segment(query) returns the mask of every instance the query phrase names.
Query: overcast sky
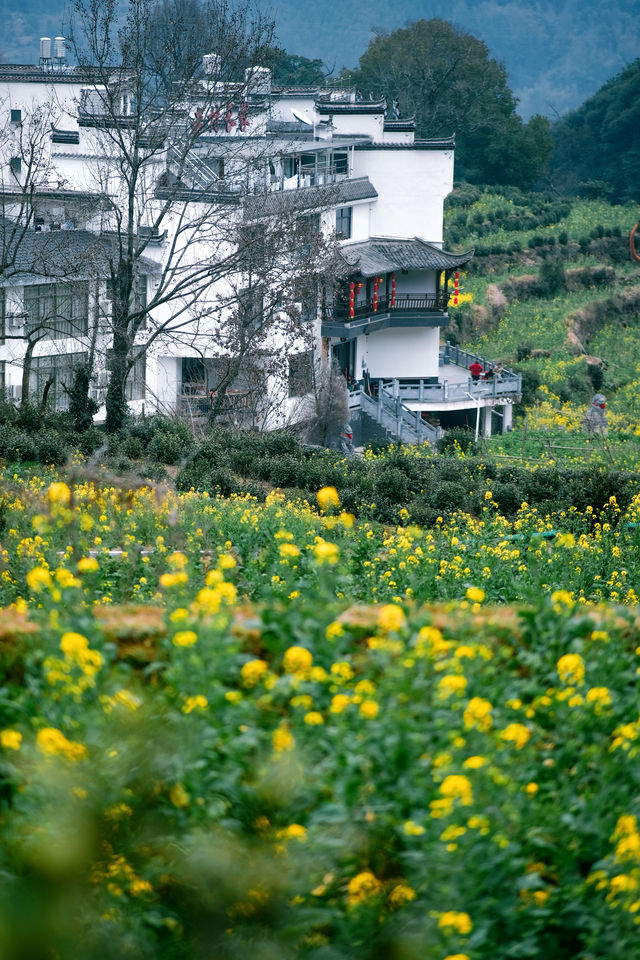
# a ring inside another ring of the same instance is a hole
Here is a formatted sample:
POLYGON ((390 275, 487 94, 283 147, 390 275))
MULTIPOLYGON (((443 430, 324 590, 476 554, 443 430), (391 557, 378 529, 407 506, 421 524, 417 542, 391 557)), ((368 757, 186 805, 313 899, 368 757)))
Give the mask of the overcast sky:
MULTIPOLYGON (((485 41, 493 57, 505 63, 512 91, 520 100, 519 112, 526 118, 537 112, 554 117, 578 106, 608 80, 640 56, 640 0, 448 0, 327 0, 264 0, 276 19, 281 44, 290 52, 321 59, 331 68, 355 67, 377 27, 391 31, 415 19, 440 17, 485 41)), ((3 30, 0 34, 0 54, 5 62, 37 63, 40 35, 55 36, 63 33, 64 0, 0 0, 3 30)))

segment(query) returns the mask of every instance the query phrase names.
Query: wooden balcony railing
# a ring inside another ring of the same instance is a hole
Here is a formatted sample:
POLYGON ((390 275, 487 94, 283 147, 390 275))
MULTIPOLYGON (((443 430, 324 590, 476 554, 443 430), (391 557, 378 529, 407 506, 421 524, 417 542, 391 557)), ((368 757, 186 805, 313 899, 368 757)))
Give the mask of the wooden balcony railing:
POLYGON ((353 316, 350 315, 349 305, 344 304, 335 304, 332 311, 332 320, 346 322, 350 320, 385 314, 420 313, 446 312, 449 299, 447 295, 397 295, 392 303, 390 296, 379 296, 375 308, 372 300, 355 304, 353 316))

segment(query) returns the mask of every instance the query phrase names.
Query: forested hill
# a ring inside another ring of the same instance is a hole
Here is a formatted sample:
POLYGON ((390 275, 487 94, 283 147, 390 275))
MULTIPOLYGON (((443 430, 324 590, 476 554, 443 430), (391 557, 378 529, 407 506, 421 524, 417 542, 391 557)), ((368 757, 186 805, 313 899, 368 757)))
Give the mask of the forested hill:
POLYGON ((555 149, 552 165, 552 179, 555 186, 565 192, 580 192, 584 195, 602 193, 614 202, 640 199, 640 58, 608 82, 579 108, 554 124, 551 131, 555 142, 555 149))

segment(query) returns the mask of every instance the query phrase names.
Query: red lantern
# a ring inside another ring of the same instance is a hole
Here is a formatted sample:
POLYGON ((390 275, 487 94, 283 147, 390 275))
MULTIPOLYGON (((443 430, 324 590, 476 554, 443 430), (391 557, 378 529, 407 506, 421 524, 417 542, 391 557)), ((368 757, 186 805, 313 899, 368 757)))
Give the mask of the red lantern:
POLYGON ((378 298, 378 288, 382 278, 374 277, 373 284, 373 312, 377 312, 378 298))
POLYGON ((391 275, 391 295, 390 304, 391 308, 395 308, 396 294, 396 276, 394 271, 391 275))
POLYGON ((350 281, 349 307, 349 315, 352 320, 355 315, 355 283, 350 281))

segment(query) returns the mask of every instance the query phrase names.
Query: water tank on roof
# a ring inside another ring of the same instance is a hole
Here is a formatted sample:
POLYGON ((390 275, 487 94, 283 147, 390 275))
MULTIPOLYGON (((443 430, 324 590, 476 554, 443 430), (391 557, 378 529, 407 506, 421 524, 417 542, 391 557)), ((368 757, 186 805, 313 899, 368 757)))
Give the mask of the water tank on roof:
POLYGON ((245 70, 245 77, 246 91, 248 95, 262 95, 271 93, 271 69, 264 67, 254 66, 245 70))
POLYGON ((40 57, 41 61, 47 61, 51 59, 51 39, 48 37, 42 37, 40 40, 40 57))
POLYGON ((54 59, 59 60, 64 60, 66 57, 66 42, 64 37, 55 37, 53 45, 53 55, 54 59))
POLYGON ((207 54, 203 56, 203 70, 206 76, 217 76, 220 69, 221 57, 216 54, 207 54))

